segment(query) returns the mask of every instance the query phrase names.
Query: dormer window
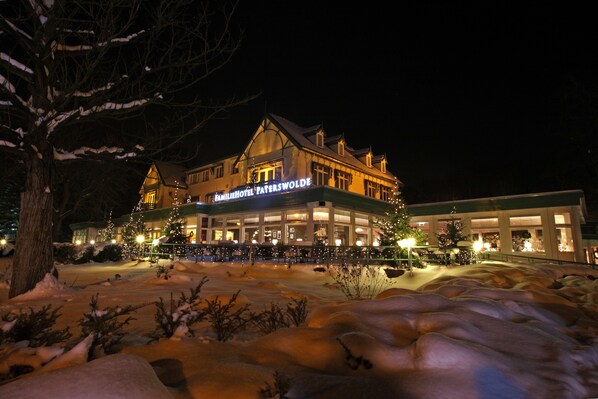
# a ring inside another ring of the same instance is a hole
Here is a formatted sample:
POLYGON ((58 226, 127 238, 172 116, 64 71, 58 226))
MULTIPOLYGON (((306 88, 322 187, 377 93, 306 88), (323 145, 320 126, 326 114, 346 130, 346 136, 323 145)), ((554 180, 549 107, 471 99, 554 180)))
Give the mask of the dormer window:
POLYGON ((386 159, 382 159, 380 168, 382 172, 382 173, 386 173, 387 167, 387 163, 386 159))
POLYGON ((324 133, 321 131, 320 131, 316 133, 316 144, 318 147, 323 148, 324 146, 324 133))
POLYGON ((372 155, 371 153, 367 153, 366 158, 366 166, 368 167, 372 167, 372 155))
POLYGON ((345 144, 342 140, 338 142, 338 153, 340 156, 344 156, 345 154, 345 144))

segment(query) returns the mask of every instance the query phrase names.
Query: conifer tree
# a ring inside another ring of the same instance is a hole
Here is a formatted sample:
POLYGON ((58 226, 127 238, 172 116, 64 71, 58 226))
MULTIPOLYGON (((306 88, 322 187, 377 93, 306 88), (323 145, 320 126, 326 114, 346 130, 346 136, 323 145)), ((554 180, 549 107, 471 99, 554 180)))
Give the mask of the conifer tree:
POLYGON ((399 184, 396 178, 390 202, 391 206, 385 213, 385 217, 375 219, 374 223, 380 230, 380 246, 396 246, 399 240, 411 237, 415 239, 416 245, 420 245, 426 241, 427 235, 421 230, 411 227, 410 223, 411 217, 407 209, 399 189, 399 184))
POLYGON ((455 217, 456 212, 456 208, 453 207, 450 220, 443 229, 440 233, 436 234, 437 240, 438 238, 439 247, 444 248, 456 248, 459 241, 466 241, 470 238, 463 233, 465 226, 463 222, 455 217))
POLYGON ((139 245, 136 240, 138 235, 146 235, 146 230, 145 223, 143 219, 143 198, 140 198, 140 200, 131 212, 129 221, 123 226, 123 231, 122 236, 124 253, 129 257, 136 257, 139 253, 139 245))
MULTIPOLYGON (((385 217, 374 219, 374 225, 380 229, 380 235, 379 240, 381 246, 396 247, 399 241, 408 238, 413 238, 415 241, 415 245, 422 245, 427 239, 426 233, 418 229, 411 227, 410 223, 411 217, 400 192, 398 179, 395 178, 395 182, 390 201, 391 206, 385 213, 385 217)), ((383 252, 384 258, 408 258, 408 248, 384 248, 383 252)), ((415 265, 419 266, 419 261, 414 261, 415 265)), ((396 260, 391 263, 396 265, 396 260)))
POLYGON ((102 236, 102 240, 105 242, 110 242, 111 240, 116 238, 115 230, 115 226, 112 219, 112 211, 110 211, 108 219, 106 223, 106 227, 103 232, 102 236))
POLYGON ((171 212, 167 221, 163 228, 163 236, 168 238, 167 242, 175 244, 182 244, 186 242, 186 236, 184 232, 185 223, 185 219, 180 216, 179 208, 178 191, 178 183, 177 186, 173 200, 171 212))

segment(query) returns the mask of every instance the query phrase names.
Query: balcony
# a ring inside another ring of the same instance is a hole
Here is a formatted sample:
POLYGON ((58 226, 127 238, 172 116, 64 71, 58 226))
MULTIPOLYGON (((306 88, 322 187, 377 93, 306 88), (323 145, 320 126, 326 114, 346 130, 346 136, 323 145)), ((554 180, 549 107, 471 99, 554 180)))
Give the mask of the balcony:
POLYGON ((156 203, 152 202, 148 203, 144 203, 142 204, 143 208, 144 211, 156 209, 157 208, 156 203))

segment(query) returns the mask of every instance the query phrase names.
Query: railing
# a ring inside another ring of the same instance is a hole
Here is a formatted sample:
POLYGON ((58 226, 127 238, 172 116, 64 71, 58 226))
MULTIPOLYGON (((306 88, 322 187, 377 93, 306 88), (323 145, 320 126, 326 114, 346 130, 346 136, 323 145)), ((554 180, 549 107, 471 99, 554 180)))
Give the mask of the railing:
POLYGON ((156 246, 146 243, 143 248, 142 256, 158 259, 171 258, 175 257, 193 259, 197 262, 232 262, 236 261, 254 263, 258 261, 273 261, 290 265, 294 263, 339 264, 359 264, 384 265, 407 268, 411 262, 412 267, 421 263, 436 264, 466 264, 475 263, 476 259, 472 251, 466 248, 460 248, 457 254, 449 249, 443 250, 433 246, 418 246, 412 247, 412 255, 410 260, 407 249, 397 246, 336 246, 302 245, 231 244, 179 244, 163 243, 156 246))
MULTIPOLYGON (((211 261, 216 262, 247 262, 252 264, 258 261, 271 261, 289 265, 298 263, 333 264, 363 264, 397 266, 407 267, 409 263, 407 249, 396 246, 334 246, 300 245, 231 244, 177 244, 163 243, 156 246, 146 242, 143 247, 142 256, 157 259, 173 258, 175 257, 193 259, 197 262, 211 261)), ((415 267, 419 263, 444 265, 459 264, 463 265, 475 263, 482 260, 496 260, 510 262, 544 263, 555 264, 569 264, 595 268, 595 265, 580 262, 512 254, 500 252, 481 252, 477 255, 469 248, 440 248, 436 246, 414 246, 412 250, 412 262, 415 267)))
POLYGON ((524 255, 520 255, 500 252, 483 252, 479 254, 481 258, 487 260, 496 260, 508 262, 513 262, 542 263, 556 264, 560 265, 567 264, 583 266, 588 267, 595 269, 595 265, 583 262, 579 262, 566 260, 546 258, 542 257, 536 257, 524 255))

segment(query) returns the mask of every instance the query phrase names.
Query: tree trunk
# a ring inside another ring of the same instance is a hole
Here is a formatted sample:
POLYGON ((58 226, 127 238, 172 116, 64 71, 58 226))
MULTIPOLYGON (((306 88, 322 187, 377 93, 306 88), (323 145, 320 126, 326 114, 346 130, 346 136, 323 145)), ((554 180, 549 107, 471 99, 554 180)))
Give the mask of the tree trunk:
POLYGON ((52 215, 53 199, 50 191, 51 183, 51 166, 39 159, 33 159, 25 162, 27 172, 25 190, 21 195, 21 203, 18 229, 9 295, 9 299, 20 295, 34 288, 36 284, 44 278, 45 274, 50 272, 53 266, 52 223, 52 215))

